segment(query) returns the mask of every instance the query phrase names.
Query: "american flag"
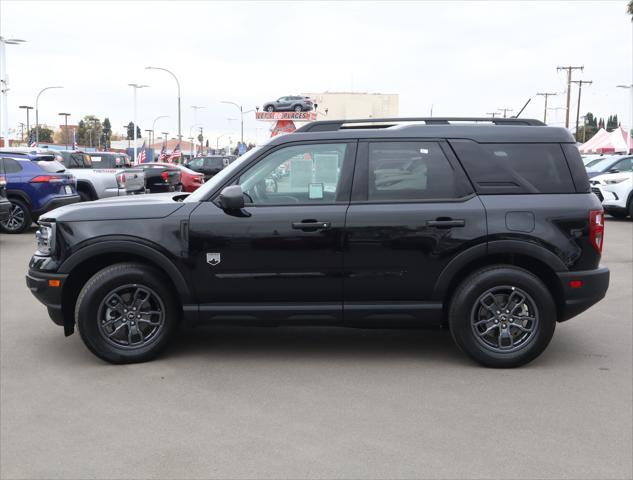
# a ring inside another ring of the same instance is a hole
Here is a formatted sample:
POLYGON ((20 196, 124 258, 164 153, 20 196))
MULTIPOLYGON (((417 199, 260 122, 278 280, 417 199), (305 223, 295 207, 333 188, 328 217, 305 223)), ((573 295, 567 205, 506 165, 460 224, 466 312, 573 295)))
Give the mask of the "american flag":
POLYGON ((73 150, 77 150, 78 147, 76 139, 76 132, 73 128, 73 143, 72 148, 73 150))
POLYGON ((35 132, 33 129, 30 134, 29 143, 29 147, 37 147, 36 137, 35 132))
POLYGON ((171 163, 178 160, 181 156, 181 150, 180 143, 178 143, 174 149, 171 155, 168 160, 171 163))
POLYGON ((137 156, 137 163, 145 163, 147 159, 146 145, 145 140, 142 145, 141 149, 137 156))
POLYGON ((163 143, 158 159, 159 162, 162 162, 166 160, 168 156, 166 151, 166 147, 165 143, 163 143))

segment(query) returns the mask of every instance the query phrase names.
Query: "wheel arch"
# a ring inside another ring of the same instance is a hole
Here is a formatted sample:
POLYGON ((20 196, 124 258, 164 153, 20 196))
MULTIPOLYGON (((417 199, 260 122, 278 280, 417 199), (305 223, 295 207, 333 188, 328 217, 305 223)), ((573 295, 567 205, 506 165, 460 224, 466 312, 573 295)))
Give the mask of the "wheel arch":
POLYGON ((155 268, 161 272, 173 291, 177 292, 176 300, 180 308, 192 303, 192 296, 184 276, 168 257, 159 251, 147 245, 127 240, 109 240, 87 246, 74 253, 60 265, 59 272, 68 274, 62 293, 62 312, 66 334, 72 334, 74 327, 74 310, 77 298, 82 287, 96 272, 110 265, 125 262, 136 262, 155 268))
POLYGON ((94 200, 98 199, 98 196, 94 187, 92 183, 86 180, 79 180, 78 178, 77 183, 77 189, 78 191, 82 190, 86 192, 90 195, 91 199, 94 200))
POLYGON ((26 203, 26 205, 30 208, 32 208, 32 203, 29 196, 24 192, 20 190, 12 189, 7 189, 6 192, 7 199, 16 198, 26 203))
POLYGON ((563 291, 556 272, 568 271, 566 265, 555 255, 542 247, 519 241, 508 240, 492 241, 485 245, 477 245, 457 255, 443 270, 436 283, 433 296, 434 300, 441 300, 444 306, 444 312, 446 313, 454 293, 460 283, 474 271, 494 265, 506 265, 520 267, 540 278, 552 294, 560 318, 563 307, 563 291))

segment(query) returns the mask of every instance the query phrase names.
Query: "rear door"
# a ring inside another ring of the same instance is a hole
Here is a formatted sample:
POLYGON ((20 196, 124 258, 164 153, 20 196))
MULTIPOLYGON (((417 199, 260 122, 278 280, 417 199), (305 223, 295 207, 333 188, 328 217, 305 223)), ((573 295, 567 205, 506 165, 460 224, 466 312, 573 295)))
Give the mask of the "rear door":
POLYGON ((346 248, 344 262, 344 312, 346 321, 351 321, 383 318, 397 320, 416 319, 422 317, 437 318, 442 306, 433 300, 433 291, 439 275, 450 260, 461 251, 479 242, 485 242, 486 229, 485 214, 481 201, 475 195, 464 173, 444 141, 413 140, 360 142, 354 178, 352 200, 346 216, 346 248))

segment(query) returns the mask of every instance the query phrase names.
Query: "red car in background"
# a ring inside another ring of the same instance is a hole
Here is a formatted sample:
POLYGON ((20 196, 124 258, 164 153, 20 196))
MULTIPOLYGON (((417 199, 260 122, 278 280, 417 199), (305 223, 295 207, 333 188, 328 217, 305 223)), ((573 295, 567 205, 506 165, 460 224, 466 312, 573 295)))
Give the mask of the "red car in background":
POLYGON ((164 166, 176 167, 180 170, 181 176, 182 191, 187 192, 192 192, 199 188, 204 182, 204 174, 196 172, 184 166, 179 164, 175 164, 160 162, 151 162, 152 164, 164 166))

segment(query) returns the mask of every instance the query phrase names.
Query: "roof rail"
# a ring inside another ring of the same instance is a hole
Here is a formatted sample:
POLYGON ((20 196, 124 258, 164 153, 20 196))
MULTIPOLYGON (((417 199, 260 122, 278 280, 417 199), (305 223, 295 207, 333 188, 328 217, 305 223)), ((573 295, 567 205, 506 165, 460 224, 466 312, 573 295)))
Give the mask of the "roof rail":
POLYGON ((336 120, 330 120, 310 122, 296 130, 295 133, 308 132, 312 132, 335 131, 341 129, 351 129, 386 128, 394 126, 401 123, 410 122, 424 122, 425 125, 450 125, 455 122, 491 123, 497 125, 546 126, 543 122, 534 119, 470 117, 404 117, 400 118, 379 118, 336 120))

